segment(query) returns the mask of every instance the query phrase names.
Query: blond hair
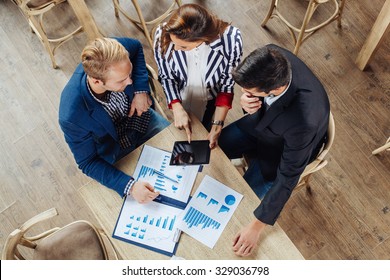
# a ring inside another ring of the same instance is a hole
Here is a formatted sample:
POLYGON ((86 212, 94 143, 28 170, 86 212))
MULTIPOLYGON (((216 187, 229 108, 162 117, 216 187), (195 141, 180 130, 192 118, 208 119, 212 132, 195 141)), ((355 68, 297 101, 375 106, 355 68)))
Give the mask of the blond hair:
POLYGON ((97 38, 86 46, 83 50, 81 55, 81 59, 84 70, 88 76, 105 82, 107 72, 109 67, 114 64, 122 61, 129 58, 129 54, 127 50, 117 40, 108 38, 97 38))

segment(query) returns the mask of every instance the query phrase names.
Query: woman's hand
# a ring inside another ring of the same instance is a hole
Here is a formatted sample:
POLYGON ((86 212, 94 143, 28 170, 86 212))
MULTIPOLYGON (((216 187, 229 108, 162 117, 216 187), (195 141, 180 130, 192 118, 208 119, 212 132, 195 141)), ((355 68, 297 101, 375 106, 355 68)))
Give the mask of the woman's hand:
POLYGON ((222 130, 222 126, 220 125, 212 125, 212 127, 207 137, 207 138, 210 142, 209 146, 211 150, 218 146, 218 139, 220 135, 222 130))
POLYGON ((172 107, 174 118, 174 125, 179 129, 185 129, 189 144, 191 141, 191 137, 192 131, 191 124, 191 120, 188 114, 184 109, 181 103, 175 103, 171 105, 173 106, 172 107))

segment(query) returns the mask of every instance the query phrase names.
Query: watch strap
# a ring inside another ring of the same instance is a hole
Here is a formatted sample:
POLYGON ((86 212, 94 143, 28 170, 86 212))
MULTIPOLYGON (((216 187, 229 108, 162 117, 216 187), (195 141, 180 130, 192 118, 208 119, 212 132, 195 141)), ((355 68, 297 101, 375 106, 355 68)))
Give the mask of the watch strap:
POLYGON ((213 120, 211 121, 212 125, 217 125, 224 126, 224 121, 220 120, 213 120))

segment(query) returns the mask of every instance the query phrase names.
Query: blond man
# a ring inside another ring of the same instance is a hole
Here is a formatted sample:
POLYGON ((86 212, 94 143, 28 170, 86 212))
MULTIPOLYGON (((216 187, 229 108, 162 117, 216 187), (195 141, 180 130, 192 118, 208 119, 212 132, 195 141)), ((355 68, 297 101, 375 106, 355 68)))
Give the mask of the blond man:
POLYGON ((148 182, 138 182, 131 176, 117 169, 113 164, 169 125, 169 122, 153 110, 148 81, 148 76, 142 46, 138 40, 127 38, 98 38, 85 47, 81 56, 81 61, 62 93, 59 109, 59 123, 69 146, 79 167, 83 173, 117 192, 122 196, 130 194, 140 203, 148 203, 159 195, 148 182))

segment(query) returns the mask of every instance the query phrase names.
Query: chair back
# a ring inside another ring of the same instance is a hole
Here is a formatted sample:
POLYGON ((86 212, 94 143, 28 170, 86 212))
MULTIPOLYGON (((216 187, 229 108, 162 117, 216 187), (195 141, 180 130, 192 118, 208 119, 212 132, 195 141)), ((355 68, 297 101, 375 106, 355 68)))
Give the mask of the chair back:
POLYGON ((326 166, 328 162, 325 158, 333 144, 335 136, 335 125, 334 118, 332 112, 330 112, 329 119, 328 129, 327 134, 327 141, 324 145, 322 149, 320 151, 317 157, 314 161, 307 165, 304 171, 301 175, 297 185, 295 188, 295 190, 299 189, 304 186, 309 187, 308 183, 309 177, 311 174, 321 169, 326 166))
POLYGON ((26 222, 20 227, 12 232, 8 237, 5 243, 2 255, 2 260, 25 260, 29 250, 33 253, 31 259, 40 260, 93 260, 118 259, 118 256, 113 245, 103 230, 96 227, 90 222, 83 220, 73 222, 61 228, 57 227, 48 230, 36 236, 30 236, 27 234, 30 228, 43 221, 58 215, 57 209, 53 208, 37 215, 26 222))
POLYGON ((160 103, 162 97, 161 93, 159 96, 155 83, 156 82, 157 84, 158 80, 158 77, 156 71, 148 64, 146 64, 146 66, 148 74, 148 81, 151 92, 151 94, 153 101, 154 105, 154 109, 159 113, 166 119, 168 119, 168 117, 161 106, 160 103))

